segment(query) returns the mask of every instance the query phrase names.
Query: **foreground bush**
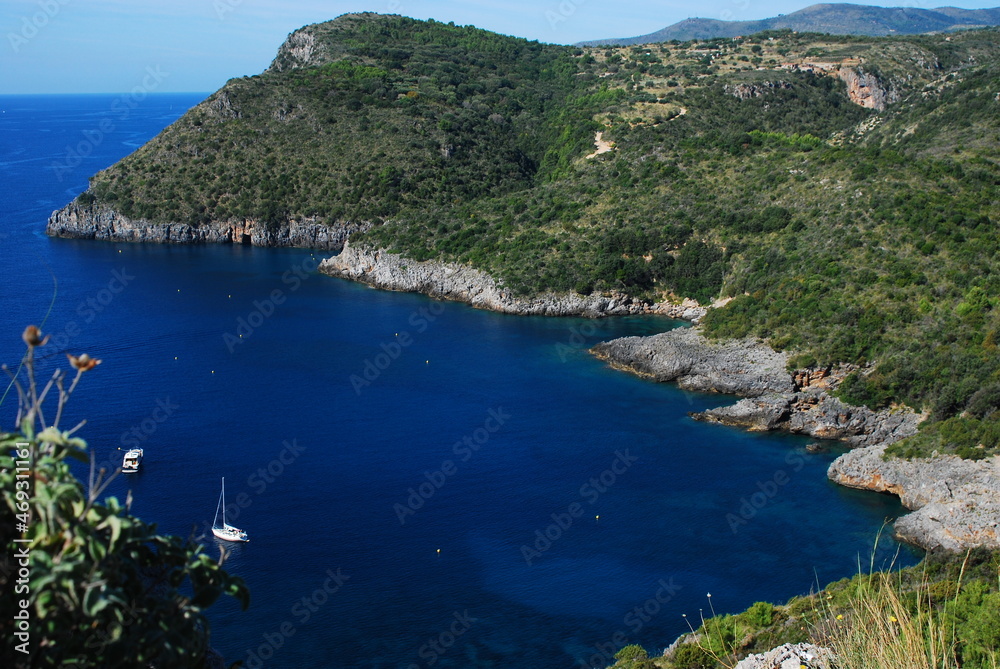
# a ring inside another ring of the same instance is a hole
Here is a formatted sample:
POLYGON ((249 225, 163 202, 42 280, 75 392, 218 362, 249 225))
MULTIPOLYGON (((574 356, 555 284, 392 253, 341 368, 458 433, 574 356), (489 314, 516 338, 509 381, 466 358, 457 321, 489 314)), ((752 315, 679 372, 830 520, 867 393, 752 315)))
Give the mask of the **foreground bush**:
MULTIPOLYGON (((717 615, 701 620, 669 655, 649 659, 653 666, 669 669, 711 669, 734 667, 741 658, 787 644, 809 643, 832 649, 837 656, 836 669, 991 669, 1000 667, 1000 554, 979 548, 965 554, 929 553, 920 565, 900 570, 872 571, 833 583, 817 593, 794 598, 781 607, 759 602, 737 615, 717 615)), ((641 650, 631 645, 612 667, 616 669, 628 669, 641 650)))

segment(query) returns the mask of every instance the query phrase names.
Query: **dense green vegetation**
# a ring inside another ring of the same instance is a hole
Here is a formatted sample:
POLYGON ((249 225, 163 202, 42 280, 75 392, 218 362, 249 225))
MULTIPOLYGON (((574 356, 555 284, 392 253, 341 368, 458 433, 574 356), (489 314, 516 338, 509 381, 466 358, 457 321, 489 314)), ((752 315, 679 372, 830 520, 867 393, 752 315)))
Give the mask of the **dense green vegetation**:
POLYGON ((443 206, 530 187, 539 171, 558 169, 560 146, 570 156, 587 146, 589 128, 575 123, 602 98, 575 97, 577 65, 571 52, 481 31, 396 17, 361 16, 321 25, 315 30, 338 51, 324 64, 234 80, 122 164, 98 176, 89 195, 131 216, 162 222, 178 221, 196 225, 213 220, 256 218, 277 226, 291 218, 314 217, 323 220, 381 220, 430 206, 443 206))
POLYGON ((347 16, 306 30, 316 41, 308 64, 284 49, 268 73, 232 81, 137 153, 95 177, 81 203, 113 207, 128 216, 198 225, 213 220, 252 219, 274 227, 302 217, 328 222, 372 221, 375 227, 354 241, 387 248, 412 258, 457 261, 490 271, 515 292, 615 290, 652 299, 734 297, 705 319, 705 331, 713 337, 756 336, 792 353, 797 365, 864 364, 839 390, 844 400, 877 408, 902 402, 933 417, 921 435, 897 447, 897 454, 918 455, 949 451, 977 457, 1000 452, 993 389, 1000 381, 996 342, 1000 319, 1000 239, 997 235, 1000 121, 997 31, 879 39, 770 32, 744 38, 617 48, 579 49, 534 43, 452 25, 365 14, 347 16), (882 112, 855 105, 836 73, 841 66, 877 77, 892 103, 882 112), (597 130, 615 149, 590 159, 597 130))
POLYGON ((667 657, 648 658, 646 650, 634 645, 620 650, 612 669, 712 669, 734 666, 738 658, 767 651, 786 643, 811 643, 836 650, 841 669, 884 669, 888 667, 911 667, 915 669, 995 669, 1000 663, 1000 554, 980 549, 961 555, 938 553, 928 554, 920 565, 898 571, 864 573, 831 584, 811 595, 794 597, 784 606, 759 601, 742 613, 710 615, 711 600, 705 618, 692 622, 693 637, 667 657))

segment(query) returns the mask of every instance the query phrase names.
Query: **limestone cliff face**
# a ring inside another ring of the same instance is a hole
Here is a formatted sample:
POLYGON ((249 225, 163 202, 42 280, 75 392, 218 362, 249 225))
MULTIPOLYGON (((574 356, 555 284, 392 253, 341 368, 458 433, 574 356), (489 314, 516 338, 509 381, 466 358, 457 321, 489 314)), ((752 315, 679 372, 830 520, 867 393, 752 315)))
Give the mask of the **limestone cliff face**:
MULTIPOLYGON (((839 62, 820 62, 814 61, 785 63, 779 67, 785 70, 835 76, 845 82, 849 98, 853 103, 866 108, 882 111, 900 99, 900 93, 895 87, 872 74, 865 72, 859 59, 852 58, 839 62)), ((732 93, 745 100, 750 95, 739 95, 732 93)), ((925 65, 924 61, 919 61, 920 67, 925 65)))
POLYGON ((205 243, 242 244, 255 246, 298 247, 339 251, 351 233, 368 228, 368 224, 347 223, 331 226, 308 220, 294 220, 283 226, 271 228, 255 220, 247 219, 214 222, 196 227, 183 223, 155 224, 142 219, 136 220, 124 216, 110 208, 98 205, 83 206, 75 202, 54 212, 49 219, 46 230, 47 234, 60 237, 112 241, 193 244, 205 243))
POLYGON ((849 97, 854 103, 866 108, 881 111, 885 110, 887 106, 899 100, 899 94, 896 90, 880 81, 877 77, 869 73, 865 73, 862 68, 841 67, 836 74, 847 86, 849 97))
POLYGON ((307 26, 291 33, 279 49, 278 53, 266 72, 282 72, 303 67, 307 67, 325 62, 325 54, 316 37, 313 26, 307 26))
POLYGON ((516 296, 499 281, 486 273, 464 265, 431 261, 419 262, 385 251, 347 243, 340 254, 321 262, 320 271, 333 276, 357 281, 377 288, 396 291, 422 293, 436 298, 464 302, 474 307, 510 314, 560 316, 581 315, 592 317, 654 313, 692 320, 704 316, 705 310, 690 302, 679 305, 652 304, 617 293, 584 295, 547 293, 530 297, 516 296))
POLYGON ((1000 549, 1000 457, 979 461, 965 460, 951 455, 919 460, 882 459, 887 443, 876 446, 851 451, 831 463, 828 474, 832 480, 846 486, 898 495, 905 506, 914 511, 895 522, 895 534, 902 539, 928 549, 963 550, 974 545, 1000 549))
POLYGON ((381 18, 378 14, 370 12, 345 13, 332 21, 308 25, 293 32, 287 37, 266 72, 284 72, 298 68, 317 66, 332 62, 344 54, 344 40, 352 41, 357 39, 357 35, 351 33, 352 27, 361 22, 369 22, 381 18))

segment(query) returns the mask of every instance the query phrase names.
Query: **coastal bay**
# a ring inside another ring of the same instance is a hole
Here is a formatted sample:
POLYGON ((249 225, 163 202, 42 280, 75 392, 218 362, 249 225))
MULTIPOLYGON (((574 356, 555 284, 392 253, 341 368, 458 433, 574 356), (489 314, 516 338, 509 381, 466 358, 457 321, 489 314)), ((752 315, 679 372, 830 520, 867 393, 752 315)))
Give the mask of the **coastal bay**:
MULTIPOLYGON (((96 404, 83 401, 101 467, 114 466, 112 427, 125 416, 121 445, 164 443, 165 464, 190 461, 194 443, 208 466, 179 485, 199 498, 220 466, 237 469, 233 514, 242 525, 268 510, 252 544, 233 551, 228 566, 264 596, 265 610, 237 615, 229 599, 216 609, 225 629, 250 629, 249 640, 220 646, 253 667, 269 661, 422 666, 608 664, 622 645, 638 643, 655 654, 707 590, 711 610, 743 614, 719 618, 651 664, 634 645, 616 667, 732 664, 700 646, 708 638, 728 660, 810 638, 809 629, 858 615, 868 603, 845 600, 845 581, 825 587, 823 613, 811 597, 785 601, 808 561, 817 587, 837 576, 845 548, 876 569, 911 564, 919 553, 878 538, 895 518, 894 537, 929 550, 923 565, 933 584, 904 569, 905 587, 951 592, 948 570, 956 570, 951 645, 971 666, 995 664, 995 641, 982 640, 997 608, 969 597, 995 597, 1000 430, 995 269, 994 30, 899 38, 825 38, 788 31, 695 43, 597 48, 559 47, 450 24, 363 12, 294 31, 262 74, 231 80, 130 156, 109 146, 121 99, 95 111, 77 99, 60 136, 83 134, 42 154, 59 185, 85 163, 99 169, 84 192, 81 178, 51 206, 55 183, 35 203, 49 202, 48 235, 67 239, 37 250, 31 290, 51 284, 52 365, 73 347, 94 341, 102 361, 121 355, 130 374, 102 365, 96 404), (141 416, 129 412, 141 397, 154 407, 141 416)), ((163 507, 150 477, 112 488, 174 532, 181 506, 163 507)), ((12 126, 48 137, 17 104, 12 126)), ((47 341, 27 330, 29 351, 47 341)))
MULTIPOLYGON (((212 516, 220 475, 226 475, 240 523, 254 536, 226 565, 249 584, 254 602, 246 614, 228 601, 213 610, 213 644, 231 661, 272 652, 275 667, 331 660, 346 666, 427 662, 420 650, 465 612, 476 621, 436 666, 467 666, 469 656, 540 667, 589 659, 618 634, 652 647, 665 645, 684 629, 680 613, 695 613, 711 590, 719 605, 736 611, 763 597, 780 600, 809 589, 816 569, 824 580, 846 575, 870 548, 884 518, 903 511, 892 498, 835 487, 823 477, 832 454, 809 454, 802 438, 754 434, 694 422, 685 414, 717 406, 720 398, 654 384, 611 370, 586 352, 594 343, 629 335, 656 334, 677 324, 657 315, 610 319, 514 317, 408 294, 382 292, 312 273, 298 285, 284 281, 320 253, 236 245, 158 245, 47 239, 40 222, 93 171, 109 164, 167 123, 176 100, 154 98, 143 116, 104 143, 73 185, 37 178, 114 99, 48 101, 25 109, 63 134, 40 133, 33 163, 6 156, 2 166, 22 200, 6 200, 8 241, 21 247, 19 264, 4 267, 5 305, 11 323, 41 322, 54 285, 49 270, 59 279, 56 308, 42 327, 73 351, 88 351, 105 361, 80 387, 73 415, 89 418, 85 433, 101 463, 113 463, 123 435, 138 429, 148 454, 142 475, 116 481, 109 492, 122 499, 132 489, 135 513, 185 537, 212 516), (414 341, 360 395, 349 382, 406 332, 414 341), (457 469, 402 526, 394 511, 451 459, 457 469), (574 502, 588 510, 529 566, 522 556, 574 502), (727 520, 780 472, 790 478, 734 532, 727 520), (453 446, 481 437, 492 408, 511 416, 466 462, 453 446), (646 621, 628 614, 657 595, 662 580, 677 589, 670 604, 646 621), (230 352, 224 335, 237 333, 240 319, 260 325, 230 352), (103 292, 122 269, 133 280, 110 300, 103 292), (284 292, 278 317, 267 317, 261 307, 276 289, 284 292), (165 422, 144 424, 167 399, 178 407, 165 422), (607 486, 617 455, 640 458, 607 486), (335 595, 323 588, 337 571, 345 579, 335 595), (298 634, 275 638, 287 620, 298 634)), ((19 357, 16 331, 1 344, 5 362, 19 357)))

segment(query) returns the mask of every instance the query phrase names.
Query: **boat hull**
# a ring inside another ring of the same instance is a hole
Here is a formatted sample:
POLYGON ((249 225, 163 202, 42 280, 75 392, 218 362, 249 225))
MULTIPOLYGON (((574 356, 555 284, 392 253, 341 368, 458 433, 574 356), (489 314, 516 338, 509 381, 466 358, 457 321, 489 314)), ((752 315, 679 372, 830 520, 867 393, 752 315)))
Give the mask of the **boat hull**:
POLYGON ((213 526, 212 531, 215 536, 220 539, 233 542, 248 542, 249 540, 247 534, 243 531, 236 528, 226 527, 228 528, 214 528, 213 526))
POLYGON ((225 513, 225 479, 223 476, 222 481, 222 488, 212 527, 213 534, 218 538, 226 541, 237 542, 245 542, 249 541, 247 533, 245 531, 228 524, 225 513), (220 525, 220 510, 222 521, 220 525))

